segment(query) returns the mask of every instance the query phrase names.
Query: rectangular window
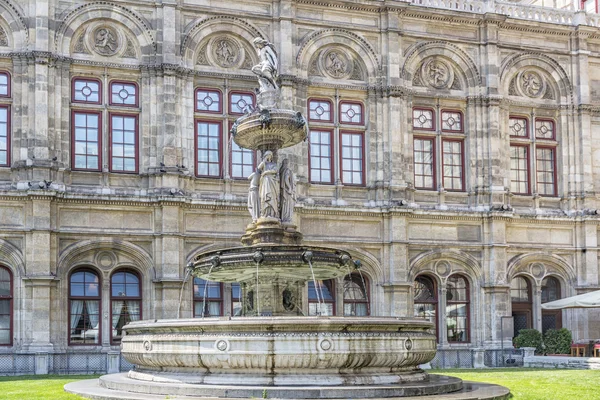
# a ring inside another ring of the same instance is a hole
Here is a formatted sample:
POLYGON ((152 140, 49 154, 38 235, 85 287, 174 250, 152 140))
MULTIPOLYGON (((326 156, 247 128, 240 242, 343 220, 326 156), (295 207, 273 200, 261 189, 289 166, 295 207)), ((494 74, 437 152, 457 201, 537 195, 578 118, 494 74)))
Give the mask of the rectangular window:
POLYGON ((77 78, 73 80, 73 84, 72 101, 74 102, 96 104, 101 104, 101 84, 99 80, 91 79, 77 78))
POLYGON ((73 147, 72 168, 76 170, 90 170, 99 171, 101 168, 101 159, 100 155, 101 145, 101 114, 96 112, 86 112, 74 111, 72 115, 72 128, 73 132, 72 139, 73 147))
POLYGON ((581 8, 585 11, 589 13, 597 13, 598 11, 597 0, 583 0, 581 4, 581 8))
POLYGON ((459 133, 463 132, 463 120, 462 113, 458 111, 442 111, 441 116, 442 114, 442 131, 447 132, 454 132, 459 133))
POLYGON ((0 299, 0 345, 6 345, 10 344, 12 340, 11 333, 11 299, 0 299))
POLYGON ((220 156, 221 152, 221 122, 200 121, 196 121, 196 175, 202 177, 221 177, 221 160, 220 156))
POLYGON ((364 146, 362 133, 355 133, 341 132, 341 173, 342 183, 348 185, 363 185, 363 166, 364 156, 363 152, 364 146))
POLYGON ((99 344, 100 340, 99 321, 100 321, 99 302, 98 300, 71 300, 70 321, 71 330, 70 335, 70 344, 99 344))
POLYGON ((308 291, 309 315, 314 315, 331 316, 335 315, 335 299, 334 295, 335 291, 334 286, 334 281, 332 280, 321 281, 317 280, 315 286, 315 281, 308 281, 308 291))
POLYGON ((244 114, 250 110, 254 108, 254 95, 250 93, 240 92, 231 92, 229 99, 229 114, 244 114))
POLYGON ((537 147, 536 150, 537 190, 540 195, 553 196, 556 194, 555 169, 555 148, 537 147))
POLYGON ((196 89, 196 111, 217 113, 221 113, 222 109, 221 92, 217 90, 205 89, 196 89))
POLYGON ((518 137, 525 138, 529 137, 527 125, 527 119, 518 117, 509 117, 509 126, 510 136, 514 137, 518 137))
POLYGON ((222 285, 218 282, 206 281, 195 277, 194 282, 194 291, 193 295, 194 299, 194 317, 213 317, 222 315, 222 285))
POLYGON ((239 283, 231 283, 231 292, 232 290, 231 298, 232 316, 238 316, 242 315, 242 299, 241 288, 239 283))
POLYGON ((309 158, 310 170, 310 178, 311 182, 320 183, 333 183, 332 158, 332 140, 331 142, 332 135, 331 131, 314 130, 310 132, 310 154, 309 158))
POLYGON ((536 119, 535 124, 535 132, 536 138, 543 139, 555 139, 555 125, 553 120, 541 119, 536 119))
POLYGON ((511 145, 510 149, 511 157, 511 192, 519 194, 527 194, 530 192, 529 181, 529 171, 528 164, 529 166, 528 147, 526 146, 511 145))
POLYGON ((10 75, 6 72, 0 72, 0 97, 9 97, 11 96, 10 89, 10 75))
POLYGON ((116 82, 111 82, 111 91, 110 104, 113 105, 134 107, 138 107, 138 95, 137 84, 130 82, 116 82))
POLYGON ((309 120, 314 121, 333 122, 332 114, 331 109, 331 102, 327 100, 318 100, 309 100, 309 120))
POLYGON ((463 191, 463 142, 455 140, 442 140, 442 159, 443 185, 444 189, 451 191, 463 191))
POLYGON ((414 108, 413 113, 412 123, 413 129, 428 130, 435 130, 434 114, 432 109, 422 109, 414 108))
POLYGON ((10 166, 10 145, 9 122, 9 106, 2 106, 0 109, 0 166, 10 166))
POLYGON ((110 158, 111 156, 110 167, 112 172, 137 172, 137 115, 122 115, 110 114, 110 158))
POLYGON ((421 189, 435 189, 434 162, 434 138, 414 138, 414 173, 415 187, 421 189))
POLYGON ((247 178, 254 171, 255 167, 254 156, 255 152, 252 150, 239 147, 232 139, 231 144, 231 177, 237 179, 243 178, 247 178))
POLYGON ((340 102, 340 122, 346 124, 357 124, 359 125, 363 123, 363 108, 362 104, 353 102, 340 102))

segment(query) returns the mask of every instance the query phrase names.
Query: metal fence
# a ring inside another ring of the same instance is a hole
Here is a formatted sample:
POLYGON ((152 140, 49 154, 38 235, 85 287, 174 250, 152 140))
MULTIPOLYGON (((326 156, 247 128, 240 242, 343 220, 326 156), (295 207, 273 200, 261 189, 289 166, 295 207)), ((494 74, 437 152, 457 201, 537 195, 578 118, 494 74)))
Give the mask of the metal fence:
POLYGON ((505 349, 503 350, 486 350, 484 354, 484 365, 487 367, 522 367, 524 364, 524 349, 505 349))
POLYGON ((64 353, 60 354, 52 354, 49 358, 49 373, 54 374, 99 374, 106 373, 107 367, 107 354, 103 353, 64 353))
POLYGON ((438 350, 435 357, 430 363, 431 367, 435 369, 458 368, 473 368, 474 364, 474 357, 473 352, 469 349, 446 349, 442 350, 438 350))
POLYGON ((12 354, 0 354, 0 375, 6 376, 9 375, 20 375, 35 374, 35 354, 22 354, 14 353, 12 354))

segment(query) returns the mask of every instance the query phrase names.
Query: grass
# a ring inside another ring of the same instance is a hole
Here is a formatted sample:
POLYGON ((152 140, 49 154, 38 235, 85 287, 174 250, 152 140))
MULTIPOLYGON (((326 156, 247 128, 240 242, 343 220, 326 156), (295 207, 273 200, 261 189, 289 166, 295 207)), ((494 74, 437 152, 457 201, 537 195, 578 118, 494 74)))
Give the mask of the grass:
POLYGON ((502 385, 510 389, 512 395, 511 400, 600 400, 600 370, 570 370, 548 369, 518 368, 478 369, 455 369, 430 371, 433 373, 454 376, 464 380, 485 382, 502 385))
MULTIPOLYGON (((487 382, 501 385, 510 389, 512 396, 511 400, 600 400, 599 384, 600 380, 600 370, 573 370, 508 368, 509 369, 485 369, 481 370, 465 369, 436 370, 431 373, 455 376, 465 380, 487 382)), ((82 400, 82 397, 64 392, 63 387, 66 383, 84 379, 91 379, 98 376, 85 375, 69 376, 44 375, 42 376, 28 376, 0 377, 0 399, 5 400, 82 400)))
POLYGON ((0 377, 0 399, 5 400, 81 400, 85 398, 64 391, 63 386, 67 383, 84 379, 92 379, 98 377, 91 375, 40 375, 38 376, 20 376, 0 377))

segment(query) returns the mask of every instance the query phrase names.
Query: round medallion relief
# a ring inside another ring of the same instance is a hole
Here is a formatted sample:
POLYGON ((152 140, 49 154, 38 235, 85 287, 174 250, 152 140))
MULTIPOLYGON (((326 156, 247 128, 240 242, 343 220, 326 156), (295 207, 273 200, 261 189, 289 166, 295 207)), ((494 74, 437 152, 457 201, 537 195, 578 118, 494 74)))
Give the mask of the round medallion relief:
POLYGON ((96 256, 96 262, 100 267, 108 269, 109 268, 113 267, 116 263, 116 257, 114 253, 110 251, 100 251, 96 256))
POLYGON ((413 343, 411 339, 409 338, 407 338, 404 343, 406 350, 411 350, 413 346, 413 343))
POLYGON ((242 58, 242 51, 240 46, 237 41, 227 36, 221 36, 213 39, 210 43, 210 53, 214 62, 218 65, 224 68, 230 68, 239 66, 239 64, 242 58))
POLYGON ((215 347, 220 351, 225 351, 228 349, 229 345, 229 343, 225 340, 219 340, 215 343, 215 347))
POLYGON ((321 62, 321 66, 323 71, 328 75, 334 78, 339 79, 346 78, 351 75, 352 71, 352 66, 351 59, 339 49, 332 49, 322 53, 321 62))
POLYGON ((453 69, 448 63, 438 58, 431 58, 423 63, 421 69, 421 75, 426 84, 437 89, 448 88, 452 83, 454 79, 453 69))
POLYGON ((439 276, 446 276, 450 274, 451 268, 450 264, 446 261, 438 261, 436 264, 435 269, 439 276))
POLYGON ((517 81, 517 86, 522 95, 533 98, 539 98, 544 94, 545 90, 545 82, 541 74, 536 71, 532 70, 526 70, 518 74, 517 81))
POLYGON ((539 263, 535 263, 531 265, 531 272, 533 276, 539 279, 540 278, 544 275, 545 269, 543 265, 539 263))
POLYGON ((109 26, 99 26, 94 30, 92 34, 93 46, 94 51, 101 55, 106 56, 111 56, 116 54, 120 47, 120 39, 115 29, 109 26))
POLYGON ((149 341, 144 341, 143 344, 144 349, 149 352, 150 351, 152 350, 152 343, 149 341))
POLYGON ((330 350, 333 346, 332 342, 331 341, 327 339, 323 339, 320 343, 319 346, 322 350, 326 351, 330 350))

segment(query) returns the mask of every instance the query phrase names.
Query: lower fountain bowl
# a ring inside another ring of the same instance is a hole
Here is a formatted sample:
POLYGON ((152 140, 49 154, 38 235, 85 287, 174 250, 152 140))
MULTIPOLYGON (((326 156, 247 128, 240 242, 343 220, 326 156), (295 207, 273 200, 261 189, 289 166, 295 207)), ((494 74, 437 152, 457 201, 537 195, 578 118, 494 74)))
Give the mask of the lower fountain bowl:
POLYGON ((417 366, 429 362, 436 354, 436 338, 431 332, 432 324, 424 320, 386 317, 357 318, 353 317, 247 317, 231 318, 219 318, 141 321, 133 322, 124 327, 127 334, 122 341, 122 355, 136 367, 129 374, 130 378, 147 381, 195 384, 228 385, 308 386, 383 385, 427 381, 428 375, 417 366))

